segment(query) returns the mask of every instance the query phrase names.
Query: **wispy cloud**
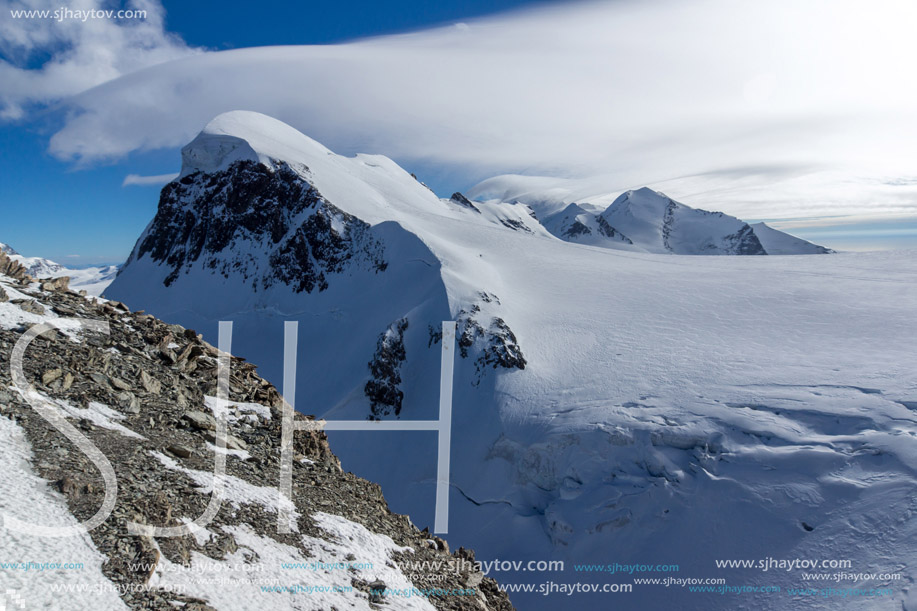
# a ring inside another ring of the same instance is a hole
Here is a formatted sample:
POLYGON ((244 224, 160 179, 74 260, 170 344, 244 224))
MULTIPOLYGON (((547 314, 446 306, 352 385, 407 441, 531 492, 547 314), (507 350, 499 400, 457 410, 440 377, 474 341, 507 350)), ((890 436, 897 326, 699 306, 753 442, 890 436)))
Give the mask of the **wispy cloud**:
POLYGON ((133 174, 128 174, 124 179, 121 186, 161 186, 177 178, 178 174, 176 173, 169 173, 171 174, 153 175, 148 176, 133 174))
POLYGON ((125 5, 132 15, 139 10, 144 18, 119 19, 106 16, 112 4, 101 0, 85 0, 64 4, 57 0, 0 0, 0 119, 22 119, 30 106, 52 103, 142 68, 187 56, 198 52, 188 46, 178 37, 164 31, 164 11, 158 0, 133 0, 125 5))
POLYGON ((50 141, 53 155, 85 163, 142 150, 183 145, 217 113, 237 109, 255 110, 284 120, 336 150, 386 153, 403 163, 451 169, 453 177, 469 184, 491 175, 509 172, 590 179, 605 192, 647 184, 699 206, 757 218, 863 213, 883 214, 915 206, 915 191, 909 186, 880 185, 873 177, 911 176, 917 163, 917 80, 906 78, 917 53, 917 6, 908 0, 778 0, 766 3, 658 0, 563 4, 424 32, 325 47, 271 47, 196 54, 157 29, 161 55, 183 57, 142 69, 109 71, 120 76, 68 98, 68 120, 50 141))

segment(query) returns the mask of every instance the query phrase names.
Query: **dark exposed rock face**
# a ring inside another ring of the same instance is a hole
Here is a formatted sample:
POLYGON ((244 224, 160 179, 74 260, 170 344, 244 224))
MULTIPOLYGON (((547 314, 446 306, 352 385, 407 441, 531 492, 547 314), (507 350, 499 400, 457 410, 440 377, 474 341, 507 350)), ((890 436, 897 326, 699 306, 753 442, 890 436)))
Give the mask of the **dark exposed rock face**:
POLYGON ((375 353, 368 365, 372 378, 365 384, 364 391, 371 403, 371 414, 368 419, 376 419, 393 414, 397 416, 401 411, 404 394, 400 388, 401 380, 400 369, 407 356, 404 341, 404 334, 409 324, 407 318, 403 318, 392 324, 379 338, 375 353))
POLYGON ((600 232, 607 237, 620 240, 621 241, 628 244, 633 244, 632 240, 615 229, 608 222, 603 216, 599 215, 595 217, 598 224, 600 232))
POLYGON ((563 237, 571 238, 576 236, 585 235, 591 235, 592 231, 584 224, 577 220, 569 225, 563 233, 563 237))
MULTIPOLYGON (((202 515, 212 496, 189 473, 211 473, 214 465, 214 421, 204 397, 216 395, 219 352, 192 330, 167 324, 116 302, 96 302, 54 285, 43 293, 8 276, 0 276, 0 290, 14 288, 34 299, 2 304, 5 309, 36 303, 47 315, 105 321, 110 333, 81 332, 78 342, 59 332, 49 332, 34 340, 26 352, 23 367, 26 378, 42 396, 74 406, 66 417, 110 459, 119 486, 114 508, 108 519, 89 533, 95 547, 107 558, 101 570, 130 609, 166 611, 179 607, 199 610, 219 608, 214 602, 148 584, 157 565, 165 560, 188 568, 195 556, 222 563, 243 547, 237 542, 234 528, 242 528, 298 551, 303 559, 312 554, 302 535, 332 541, 312 516, 319 512, 343 517, 414 551, 393 556, 393 563, 407 561, 442 566, 464 556, 449 556, 447 545, 416 528, 407 517, 390 512, 379 486, 343 472, 320 430, 299 430, 293 437, 293 502, 298 533, 278 533, 277 514, 261 504, 242 500, 238 505, 225 501, 208 527, 210 538, 135 536, 127 531, 127 522, 174 527, 202 515), (108 407, 121 430, 106 427, 91 418, 93 402, 108 407)), ((104 499, 105 483, 95 465, 12 390, 9 363, 12 349, 27 328, 12 329, 0 328, 0 416, 15 421, 23 430, 33 453, 32 469, 44 478, 78 521, 94 516, 104 499)), ((275 487, 279 472, 282 416, 289 407, 272 385, 257 375, 255 366, 231 356, 230 367, 227 445, 243 455, 227 456, 227 475, 255 487, 275 487)), ((412 568, 409 579, 416 588, 476 588, 473 596, 432 595, 427 599, 436 609, 512 610, 512 605, 493 580, 464 565, 456 573, 412 568)), ((369 602, 373 578, 353 580, 354 594, 369 602)), ((393 324, 393 338, 403 334, 407 322, 393 324)), ((265 602, 273 608, 284 608, 279 597, 265 602)), ((310 573, 311 583, 322 583, 321 572, 310 573)), ((396 343, 388 342, 386 352, 397 357, 396 343)), ((0 253, 0 268, 10 269, 8 258, 0 253)), ((294 414, 295 420, 313 420, 310 416, 294 414)))
POLYGON ((595 233, 613 240, 633 245, 633 242, 610 224, 601 214, 594 214, 575 203, 570 203, 559 215, 565 219, 560 227, 555 228, 554 231, 559 233, 559 237, 569 240, 575 241, 579 238, 593 235, 594 231, 587 223, 594 221, 597 227, 595 233), (586 223, 579 219, 585 216, 586 223))
POLYGON ((28 284, 32 279, 23 265, 17 261, 9 257, 4 253, 0 253, 0 275, 4 275, 11 278, 21 284, 28 284))
POLYGON ((676 206, 675 202, 669 199, 663 216, 662 233, 662 237, 664 248, 671 252, 675 251, 670 244, 670 240, 673 229, 676 206))
POLYGON ((731 245, 728 247, 730 254, 743 255, 768 255, 754 231, 752 227, 746 224, 736 233, 728 236, 724 239, 731 245))
POLYGON ((451 197, 451 201, 452 201, 462 206, 470 209, 476 212, 480 213, 480 210, 465 196, 460 192, 454 192, 451 197))
MULTIPOLYGON (((480 306, 475 304, 468 310, 462 310, 457 318, 457 341, 459 353, 462 358, 468 358, 474 350, 478 355, 475 362, 476 373, 475 384, 479 384, 486 370, 499 368, 524 370, 527 363, 515 334, 501 317, 484 315, 480 306)), ((488 299, 481 299, 486 303, 494 302, 499 306, 499 299, 494 295, 483 293, 488 299)), ((441 341, 441 336, 434 337, 431 329, 431 343, 441 341)))
POLYGON ((471 349, 475 347, 481 352, 475 362, 479 380, 485 369, 489 368, 496 369, 500 367, 507 369, 525 369, 527 363, 515 335, 502 318, 491 317, 485 328, 475 317, 475 313, 464 313, 459 318, 458 346, 461 356, 467 358, 471 349))
POLYGON ((504 226, 510 229, 517 231, 522 231, 526 233, 535 233, 522 222, 516 219, 500 219, 500 223, 504 226))
POLYGON ((289 285, 297 292, 322 291, 329 287, 329 277, 351 266, 381 272, 387 268, 382 245, 371 236, 367 224, 331 204, 299 173, 284 162, 272 169, 252 161, 238 161, 223 171, 210 174, 193 173, 169 184, 162 190, 158 211, 149 229, 141 239, 125 266, 148 255, 155 262, 166 264, 171 270, 164 282, 168 286, 199 262, 204 268, 227 277, 231 274, 240 274, 255 292, 279 283, 289 285))
MULTIPOLYGON (((719 246, 710 244, 704 246, 701 250, 718 252, 728 255, 767 255, 766 251, 750 225, 744 224, 737 232, 723 237, 723 245, 719 246)), ((662 233, 663 242, 665 249, 671 252, 676 252, 670 242, 675 224, 675 211, 679 205, 674 201, 669 199, 663 216, 662 233)), ((725 216, 720 212, 712 212, 701 210, 694 211, 706 217, 712 217, 716 218, 725 216)))

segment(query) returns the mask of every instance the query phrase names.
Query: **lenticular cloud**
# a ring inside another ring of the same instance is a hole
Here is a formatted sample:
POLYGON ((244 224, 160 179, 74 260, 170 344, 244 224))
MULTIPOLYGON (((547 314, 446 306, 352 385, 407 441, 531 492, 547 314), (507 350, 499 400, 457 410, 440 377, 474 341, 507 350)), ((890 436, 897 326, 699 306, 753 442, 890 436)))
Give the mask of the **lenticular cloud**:
POLYGON ((917 26, 917 12, 905 2, 887 0, 866 10, 851 2, 787 1, 755 6, 711 0, 701 3, 569 3, 426 31, 330 46, 264 47, 192 55, 129 72, 65 100, 71 112, 49 146, 55 156, 84 163, 123 156, 132 151, 180 146, 218 113, 244 108, 275 116, 342 152, 382 152, 409 166, 445 173, 466 186, 495 174, 514 173, 582 178, 599 176, 605 193, 647 184, 662 187, 675 197, 697 198, 733 214, 763 218, 786 218, 816 214, 913 213, 913 187, 877 186, 876 165, 893 179, 913 158, 909 144, 917 134, 917 86, 894 76, 906 73, 917 44, 905 31, 917 26))

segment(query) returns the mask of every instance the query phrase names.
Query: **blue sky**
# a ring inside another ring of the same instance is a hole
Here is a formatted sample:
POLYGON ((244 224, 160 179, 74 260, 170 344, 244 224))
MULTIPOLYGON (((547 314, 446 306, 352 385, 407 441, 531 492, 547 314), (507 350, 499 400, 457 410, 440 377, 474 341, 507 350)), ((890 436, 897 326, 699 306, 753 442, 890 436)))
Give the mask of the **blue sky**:
POLYGON ((104 8, 148 8, 149 17, 141 22, 14 20, 5 7, 60 7, 54 0, 0 0, 0 160, 4 169, 0 200, 5 220, 0 238, 25 254, 46 256, 72 265, 122 261, 155 211, 159 186, 123 186, 126 175, 153 176, 177 172, 179 147, 217 113, 238 108, 263 111, 287 122, 341 153, 386 153, 445 196, 496 174, 515 173, 581 181, 583 194, 609 193, 648 184, 694 207, 724 211, 746 219, 780 219, 774 225, 836 249, 917 248, 917 84, 902 78, 916 52, 917 11, 909 0, 879 0, 868 7, 854 0, 782 0, 757 4, 712 0, 684 4, 673 0, 535 3, 523 0, 442 2, 264 2, 260 3, 87 0, 104 8), (314 45, 276 51, 255 48, 270 45, 314 45))
POLYGON ((278 0, 261 1, 255 6, 247 2, 193 2, 166 0, 163 4, 167 12, 167 29, 178 34, 191 45, 219 49, 274 45, 330 44, 367 37, 411 31, 474 18, 509 10, 539 5, 534 0, 449 0, 437 2, 420 2, 416 0, 388 0, 384 2, 361 0, 294 2, 278 0))

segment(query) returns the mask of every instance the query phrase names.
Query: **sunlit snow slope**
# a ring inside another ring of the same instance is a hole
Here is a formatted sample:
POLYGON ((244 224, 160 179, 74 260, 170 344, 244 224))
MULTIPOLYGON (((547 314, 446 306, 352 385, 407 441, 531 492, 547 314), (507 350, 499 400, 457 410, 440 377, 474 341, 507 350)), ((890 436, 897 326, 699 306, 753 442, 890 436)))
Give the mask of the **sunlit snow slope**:
MULTIPOLYGON (((331 418, 434 419, 438 404, 440 320, 459 320, 460 350, 455 377, 450 542, 475 547, 479 559, 563 559, 565 573, 498 573, 500 581, 633 583, 633 577, 725 578, 729 586, 780 586, 779 594, 693 593, 684 588, 642 584, 612 598, 615 609, 899 609, 917 606, 911 580, 917 561, 917 324, 917 258, 914 253, 841 254, 822 257, 772 256, 698 257, 617 250, 561 240, 538 222, 524 204, 441 200, 390 160, 380 156, 341 157, 272 118, 237 111, 216 118, 183 152, 183 176, 164 188, 158 212, 106 296, 196 329, 213 341, 218 320, 235 320, 234 351, 257 363, 266 377, 280 383, 283 321, 300 321, 298 409, 331 418), (850 573, 901 573, 902 579, 860 577, 833 587, 892 588, 892 595, 867 600, 791 593, 790 588, 826 587, 793 570, 717 569, 715 559, 850 559, 850 573), (679 564, 677 575, 575 573, 574 564, 615 563, 679 564)), ((395 509, 410 512, 418 523, 432 525, 436 454, 434 433, 333 433, 332 444, 346 468, 380 483, 395 509)), ((511 596, 522 609, 564 609, 565 600, 533 593, 511 596)), ((578 594, 575 609, 609 609, 609 594, 578 594)), ((706 229, 693 215, 694 236, 706 229)))

